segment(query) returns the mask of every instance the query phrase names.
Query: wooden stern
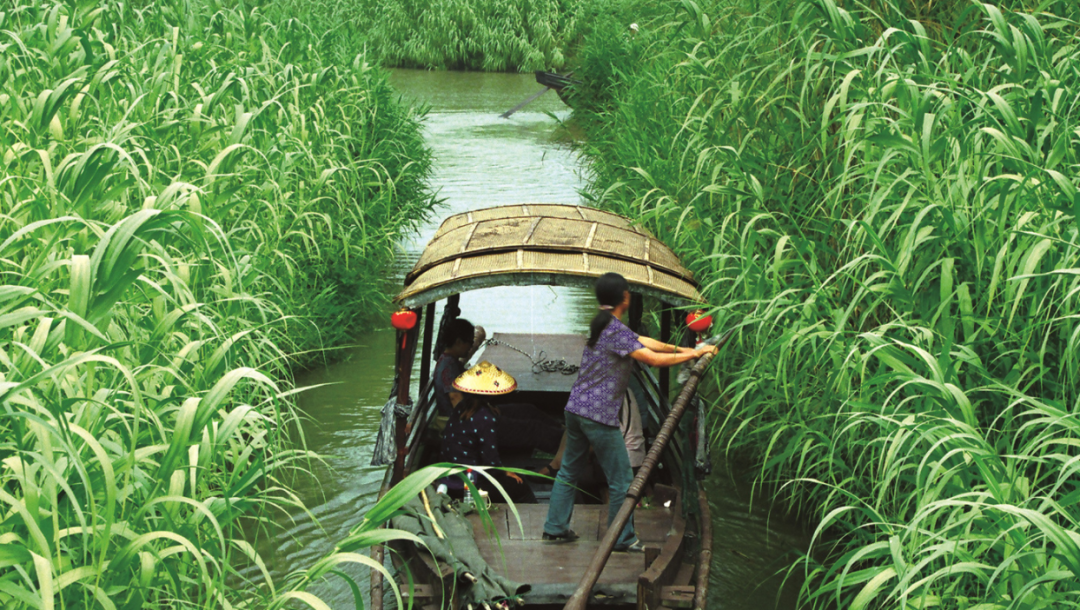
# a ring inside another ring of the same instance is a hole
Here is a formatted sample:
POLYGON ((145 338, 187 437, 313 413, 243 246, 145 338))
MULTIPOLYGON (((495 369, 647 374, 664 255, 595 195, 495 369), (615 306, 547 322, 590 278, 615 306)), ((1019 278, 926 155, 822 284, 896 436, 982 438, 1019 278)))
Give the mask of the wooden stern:
MULTIPOLYGON (((529 605, 562 605, 570 598, 607 529, 607 505, 576 505, 570 527, 581 537, 573 543, 551 543, 540 540, 548 506, 540 504, 516 506, 522 524, 519 524, 506 504, 494 504, 487 529, 477 514, 468 516, 474 528, 475 539, 483 557, 497 572, 510 579, 532 585, 532 592, 524 598, 529 605)), ((636 533, 648 549, 646 553, 613 553, 603 571, 590 599, 590 605, 639 605, 640 578, 652 572, 671 574, 667 580, 673 582, 682 565, 682 557, 663 552, 671 547, 670 538, 683 539, 683 531, 680 505, 668 508, 639 509, 634 516, 636 533)), ((655 595, 650 591, 649 598, 659 600, 664 587, 657 583, 655 595)))

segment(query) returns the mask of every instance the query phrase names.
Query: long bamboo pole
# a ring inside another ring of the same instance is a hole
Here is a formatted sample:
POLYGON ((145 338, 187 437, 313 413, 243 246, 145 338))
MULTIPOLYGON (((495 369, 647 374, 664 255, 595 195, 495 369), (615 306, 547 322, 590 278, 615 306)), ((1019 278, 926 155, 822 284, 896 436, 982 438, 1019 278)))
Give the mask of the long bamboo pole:
MULTIPOLYGON (((531 96, 513 108, 501 114, 500 118, 506 119, 523 108, 525 106, 534 101, 552 88, 548 86, 544 86, 539 92, 531 96)), ((562 76, 568 77, 570 76, 575 72, 572 70, 562 76)))
MULTIPOLYGON (((585 610, 590 594, 614 548, 617 539, 623 528, 629 520, 642 493, 646 482, 652 470, 659 461, 661 454, 675 431, 682 416, 693 397, 700 379, 714 356, 710 353, 702 356, 690 372, 689 378, 683 387, 635 478, 632 482, 620 509, 607 531, 583 576, 575 592, 565 605, 563 610, 585 610)), ((731 329, 718 344, 716 348, 721 349, 730 338, 734 329, 731 329)))
POLYGON ((500 118, 506 119, 518 111, 522 108, 538 98, 545 93, 550 90, 550 87, 545 86, 537 93, 531 96, 513 108, 500 115, 500 118))

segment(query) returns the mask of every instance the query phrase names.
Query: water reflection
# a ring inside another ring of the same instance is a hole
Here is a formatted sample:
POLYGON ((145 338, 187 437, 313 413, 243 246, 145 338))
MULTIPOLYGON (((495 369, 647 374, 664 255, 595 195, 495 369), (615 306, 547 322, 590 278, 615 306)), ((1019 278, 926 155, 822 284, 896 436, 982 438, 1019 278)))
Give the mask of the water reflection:
POLYGON ((797 592, 802 581, 800 572, 786 579, 786 569, 802 550, 809 547, 809 538, 799 525, 770 511, 769 500, 762 497, 760 489, 754 495, 750 486, 742 482, 751 478, 748 474, 733 473, 722 459, 716 459, 707 487, 714 533, 713 556, 709 582, 709 608, 728 610, 785 610, 797 608, 797 592))

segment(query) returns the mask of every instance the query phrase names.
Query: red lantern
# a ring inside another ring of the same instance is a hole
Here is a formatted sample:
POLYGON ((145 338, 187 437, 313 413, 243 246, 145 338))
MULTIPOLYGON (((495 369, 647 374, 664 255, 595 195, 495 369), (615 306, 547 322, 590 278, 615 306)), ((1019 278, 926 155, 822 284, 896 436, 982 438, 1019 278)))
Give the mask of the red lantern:
POLYGON ((417 316, 414 311, 407 309, 402 309, 391 314, 391 324, 395 329, 402 330, 409 330, 415 327, 417 320, 417 316))
POLYGON ((705 312, 699 309, 688 314, 686 318, 686 323, 690 330, 699 333, 706 331, 712 324, 712 317, 709 315, 703 315, 705 312))

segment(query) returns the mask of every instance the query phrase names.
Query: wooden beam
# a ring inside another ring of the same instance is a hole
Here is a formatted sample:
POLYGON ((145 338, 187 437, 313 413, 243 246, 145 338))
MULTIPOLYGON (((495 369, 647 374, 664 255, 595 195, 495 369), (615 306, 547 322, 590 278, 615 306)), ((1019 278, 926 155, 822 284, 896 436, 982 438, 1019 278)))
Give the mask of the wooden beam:
MULTIPOLYGON (((671 329, 672 316, 671 309, 668 305, 662 304, 660 314, 660 335, 659 340, 663 343, 670 343, 672 334, 671 329)), ((670 368, 664 367, 659 369, 659 387, 662 399, 667 400, 670 398, 670 368)))
POLYGON ((433 358, 437 360, 442 354, 448 346, 443 344, 445 327, 448 320, 448 314, 452 314, 451 317, 455 318, 460 315, 460 309, 459 305, 460 299, 460 294, 454 293, 448 296, 444 305, 443 312, 435 338, 433 358))
MULTIPOLYGON (((425 307, 424 314, 423 340, 421 352, 420 385, 421 389, 425 388, 430 377, 431 370, 433 341, 435 310, 435 303, 430 303, 425 307)), ((419 396, 422 400, 423 395, 419 396)))
MULTIPOLYGON (((381 572, 376 569, 370 569, 370 608, 373 610, 383 610, 384 579, 381 572)), ((384 551, 382 545, 376 545, 371 548, 371 559, 382 566, 384 559, 384 551)))
POLYGON ((639 292, 631 292, 631 301, 628 314, 629 328, 640 335, 648 335, 642 327, 643 305, 643 295, 639 292))

